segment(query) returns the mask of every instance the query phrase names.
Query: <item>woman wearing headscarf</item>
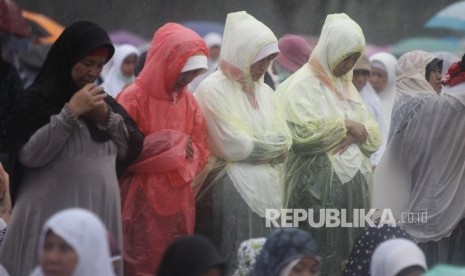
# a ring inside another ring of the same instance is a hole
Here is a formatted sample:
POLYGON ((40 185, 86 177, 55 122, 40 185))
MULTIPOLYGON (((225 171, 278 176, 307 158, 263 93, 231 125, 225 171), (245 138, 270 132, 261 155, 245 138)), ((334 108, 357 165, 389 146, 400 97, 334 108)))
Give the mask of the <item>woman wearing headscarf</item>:
POLYGON ((161 276, 184 276, 188 275, 193 276, 225 276, 226 264, 211 241, 201 236, 194 235, 190 236, 180 237, 173 242, 166 251, 161 262, 160 266, 156 275, 161 276))
POLYGON ((152 274, 157 269, 163 254, 173 240, 182 235, 193 234, 195 217, 194 195, 190 185, 194 178, 203 168, 209 156, 206 127, 202 113, 193 96, 187 89, 188 82, 207 69, 207 61, 208 49, 202 39, 195 32, 176 23, 167 23, 155 32, 147 57, 145 65, 135 82, 118 94, 117 100, 132 116, 146 136, 142 152, 137 161, 120 180, 122 202, 123 206, 122 213, 123 218, 125 275, 133 275, 152 274))
POLYGON ((395 87, 396 83, 395 67, 397 62, 396 57, 389 53, 385 52, 379 52, 369 57, 371 68, 371 73, 370 80, 371 88, 373 88, 379 97, 381 104, 382 117, 386 128, 386 136, 382 136, 385 141, 389 132, 391 120, 391 115, 396 93, 395 87))
MULTIPOLYGON (((394 115, 390 141, 376 172, 373 204, 374 208, 391 209, 395 219, 417 241, 425 253, 429 267, 438 263, 465 264, 463 245, 465 238, 465 205, 462 196, 465 192, 465 177, 463 173, 465 150, 463 146, 463 138, 465 131, 462 120, 465 113, 465 90, 458 90, 453 93, 443 93, 439 96, 425 78, 425 68, 435 57, 425 52, 414 51, 400 58, 396 71, 397 75, 402 77, 397 80, 403 82, 399 89, 403 93, 399 95, 399 112, 394 115)), ((464 82, 457 77, 454 81, 457 85, 464 82)))
POLYGON ((266 241, 266 238, 255 238, 247 240, 242 242, 237 252, 238 264, 236 271, 233 274, 233 276, 250 276, 255 266, 257 258, 262 250, 263 246, 266 241))
POLYGON ((117 236, 120 246, 122 241, 119 188, 117 178, 117 169, 121 169, 136 158, 142 146, 143 136, 132 119, 127 114, 121 106, 94 84, 103 66, 112 56, 114 49, 106 32, 93 22, 79 21, 68 26, 51 48, 43 66, 34 82, 21 96, 13 108, 14 112, 13 121, 14 125, 12 155, 16 161, 12 177, 11 191, 14 204, 14 209, 9 226, 9 231, 0 250, 0 261, 11 274, 20 276, 28 274, 37 262, 37 242, 39 233, 30 230, 45 222, 52 214, 69 207, 81 207, 91 210, 102 219, 107 229, 117 236))
MULTIPOLYGON (((284 208, 313 209, 316 222, 325 218, 318 218, 318 214, 326 209, 335 209, 347 211, 347 222, 353 221, 353 210, 369 209, 371 205, 372 171, 369 157, 381 145, 381 134, 377 124, 367 110, 360 96, 352 82, 352 69, 364 52, 365 40, 361 29, 358 24, 345 14, 333 14, 327 16, 319 40, 310 57, 308 64, 300 69, 278 87, 277 93, 293 137, 293 144, 287 161, 284 194, 284 208)), ((320 246, 323 266, 321 271, 325 275, 340 275, 343 262, 348 256, 356 236, 361 232, 362 228, 350 227, 328 227, 312 228, 306 220, 300 223, 300 227, 310 232, 320 246)))
POLYGON ((105 92, 115 98, 125 87, 134 82, 135 78, 135 73, 134 71, 140 51, 135 47, 129 44, 125 44, 116 46, 115 53, 111 67, 102 84, 105 92))
POLYGON ((107 236, 107 232, 101 220, 94 214, 87 210, 79 208, 73 208, 60 211, 47 220, 40 233, 38 249, 39 259, 39 266, 29 276, 36 276, 59 275, 87 276, 92 275, 111 276, 115 275, 111 264, 110 249, 107 236))
POLYGON ((393 227, 384 223, 382 226, 367 227, 362 234, 355 240, 354 245, 342 275, 347 276, 370 276, 370 265, 372 256, 375 249, 383 242, 390 239, 403 238, 411 240, 411 237, 404 230, 399 227, 393 227))
POLYGON ((266 209, 281 209, 282 205, 280 189, 282 185, 283 162, 291 142, 291 137, 272 90, 263 81, 263 77, 270 63, 279 53, 277 39, 270 29, 252 16, 243 11, 228 14, 226 21, 221 52, 219 69, 204 80, 200 85, 194 95, 199 103, 207 123, 209 143, 212 153, 212 157, 204 173, 207 177, 197 198, 197 212, 196 231, 211 238, 228 261, 229 269, 234 269, 237 265, 236 252, 241 242, 250 238, 267 236, 271 229, 266 227, 265 214, 266 209))
POLYGON ((253 276, 284 276, 303 275, 301 273, 305 273, 304 275, 320 275, 320 270, 321 260, 317 252, 317 244, 307 232, 296 228, 283 228, 273 232, 268 236, 261 252, 256 261, 255 266, 251 274, 253 276))
POLYGON ((374 250, 370 265, 370 274, 374 276, 421 276, 427 269, 426 260, 424 255, 420 248, 411 240, 400 238, 395 238, 383 242, 374 250))

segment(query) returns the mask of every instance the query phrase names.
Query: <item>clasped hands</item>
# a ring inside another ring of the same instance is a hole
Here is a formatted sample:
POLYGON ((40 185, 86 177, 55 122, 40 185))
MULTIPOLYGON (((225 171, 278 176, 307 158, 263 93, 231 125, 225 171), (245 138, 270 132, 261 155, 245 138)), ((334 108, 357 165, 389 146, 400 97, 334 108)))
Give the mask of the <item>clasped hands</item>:
POLYGON ((107 124, 108 116, 108 108, 109 108, 104 100, 107 95, 103 90, 103 88, 94 84, 87 84, 75 93, 71 98, 69 102, 69 106, 73 114, 77 117, 83 116, 88 119, 95 121, 100 124, 105 126, 107 124))
POLYGON ((345 152, 349 146, 355 143, 365 143, 368 138, 368 133, 364 125, 355 121, 347 119, 347 120, 343 121, 345 122, 345 126, 347 130, 347 133, 343 140, 339 143, 333 151, 333 154, 336 154, 345 152))

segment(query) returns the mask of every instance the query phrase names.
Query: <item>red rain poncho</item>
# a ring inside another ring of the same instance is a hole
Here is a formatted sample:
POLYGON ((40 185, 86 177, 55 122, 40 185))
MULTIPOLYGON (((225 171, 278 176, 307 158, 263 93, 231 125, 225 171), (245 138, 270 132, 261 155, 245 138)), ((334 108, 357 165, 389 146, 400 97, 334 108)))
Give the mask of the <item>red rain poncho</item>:
POLYGON ((120 179, 124 244, 125 275, 152 275, 158 267, 163 254, 170 243, 179 236, 194 233, 195 213, 194 195, 190 185, 196 174, 202 170, 208 158, 209 153, 206 128, 201 110, 194 98, 185 86, 178 94, 173 92, 174 85, 189 56, 200 53, 208 55, 208 49, 202 39, 193 31, 175 23, 167 23, 156 32, 150 46, 144 68, 134 83, 125 89, 118 95, 117 100, 129 113, 146 136, 143 149, 138 161, 129 168, 127 173, 120 179), (191 158, 186 158, 186 142, 190 137, 195 155, 191 158))

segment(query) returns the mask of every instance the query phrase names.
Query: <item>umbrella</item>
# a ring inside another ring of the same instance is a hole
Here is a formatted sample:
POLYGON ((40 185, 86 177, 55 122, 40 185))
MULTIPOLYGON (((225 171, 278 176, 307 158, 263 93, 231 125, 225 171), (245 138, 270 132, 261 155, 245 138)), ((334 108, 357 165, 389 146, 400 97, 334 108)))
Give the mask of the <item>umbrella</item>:
POLYGON ((109 33, 110 38, 114 44, 130 44, 136 47, 139 47, 149 42, 148 40, 140 36, 128 31, 124 30, 118 30, 109 33))
POLYGON ((459 1, 445 7, 437 13, 426 22, 425 27, 430 28, 444 28, 456 30, 461 31, 465 31, 465 1, 459 1))
POLYGON ((11 34, 20 37, 29 37, 31 34, 31 29, 22 17, 21 14, 21 10, 13 1, 9 0, 0 0, 0 33, 11 34))
POLYGON ((181 22, 180 24, 195 31, 196 32, 202 37, 211 32, 215 32, 221 35, 223 34, 224 30, 224 24, 212 21, 184 21, 186 22, 181 22))
POLYGON ((390 47, 389 51, 396 56, 400 56, 405 53, 414 50, 423 50, 429 52, 437 52, 439 51, 444 52, 448 52, 461 55, 462 49, 462 41, 458 39, 445 39, 429 37, 412 37, 400 41, 390 47))
POLYGON ((53 44, 63 31, 64 27, 60 24, 48 17, 42 14, 37 13, 30 11, 23 10, 22 13, 23 18, 25 18, 27 23, 31 26, 32 30, 32 39, 35 43, 43 45, 53 44))

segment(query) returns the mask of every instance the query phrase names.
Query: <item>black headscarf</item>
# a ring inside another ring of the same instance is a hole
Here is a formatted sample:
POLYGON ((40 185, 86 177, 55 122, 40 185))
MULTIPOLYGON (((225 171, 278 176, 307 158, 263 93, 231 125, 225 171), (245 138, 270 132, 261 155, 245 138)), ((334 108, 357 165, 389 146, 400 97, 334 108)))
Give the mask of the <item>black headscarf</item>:
MULTIPOLYGON (((18 99, 13 108, 11 155, 15 162, 21 148, 38 129, 50 122, 50 117, 59 113, 63 107, 79 89, 73 80, 71 72, 74 65, 92 51, 102 47, 108 47, 109 54, 106 61, 110 59, 114 53, 114 48, 106 31, 96 24, 88 21, 78 21, 68 26, 52 46, 35 80, 18 99)), ((107 96, 105 100, 112 110, 122 115, 130 135, 128 145, 128 156, 123 162, 127 164, 135 160, 142 149, 143 135, 137 127, 136 123, 131 119, 124 109, 111 97, 107 96)), ((111 136, 106 132, 98 128, 94 121, 85 119, 85 122, 94 141, 103 142, 110 140, 111 136)), ((13 176, 11 188, 12 197, 14 201, 18 188, 21 165, 17 162, 13 176)))
POLYGON ((200 276, 216 266, 222 270, 222 275, 224 275, 225 269, 225 262, 220 257, 217 250, 210 241, 203 237, 194 235, 195 236, 188 236, 179 238, 172 243, 165 253, 157 273, 158 276, 184 276, 188 275, 195 276, 200 276))

